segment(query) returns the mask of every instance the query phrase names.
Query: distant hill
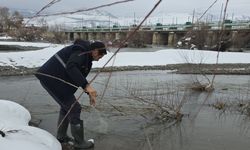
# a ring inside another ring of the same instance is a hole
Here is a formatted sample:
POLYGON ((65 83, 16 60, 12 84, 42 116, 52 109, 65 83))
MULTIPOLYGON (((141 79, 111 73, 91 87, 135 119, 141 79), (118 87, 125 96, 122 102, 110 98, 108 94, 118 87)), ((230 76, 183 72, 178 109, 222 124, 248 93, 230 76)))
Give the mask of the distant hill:
MULTIPOLYGON (((112 27, 113 25, 124 26, 129 26, 135 24, 139 24, 140 22, 144 17, 133 17, 135 16, 127 17, 118 17, 114 14, 112 14, 106 11, 94 10, 90 11, 88 11, 74 14, 45 17, 37 17, 29 21, 29 25, 41 26, 41 22, 48 24, 49 26, 53 26, 57 25, 61 26, 61 28, 69 29, 82 27, 92 27, 101 26, 112 27)), ((159 13, 153 15, 155 16, 151 16, 146 20, 145 25, 155 25, 156 23, 167 24, 176 24, 176 23, 180 24, 184 23, 189 20, 188 19, 192 18, 190 14, 171 13, 165 14, 167 13, 159 13)), ((11 9, 11 11, 18 10, 24 17, 29 17, 33 16, 36 12, 31 10, 25 9, 11 9)), ((45 14, 50 14, 52 13, 46 12, 42 12, 45 14)), ((30 20, 26 18, 25 21, 30 20)))
MULTIPOLYGON (((63 15, 44 17, 39 17, 32 19, 29 23, 34 25, 39 26, 39 20, 44 19, 45 19, 48 25, 50 26, 57 25, 61 25, 62 28, 69 29, 83 27, 98 27, 96 26, 112 27, 113 25, 124 26, 130 26, 134 24, 138 24, 144 19, 144 15, 143 17, 117 17, 111 13, 102 11, 94 10, 95 11, 91 11, 73 14, 67 15, 63 15)), ((162 14, 157 14, 153 16, 151 16, 146 20, 144 25, 156 25, 157 23, 166 24, 183 24, 188 21, 192 18, 190 14, 184 14, 176 13, 166 14, 160 13, 162 14)))
MULTIPOLYGON (((36 17, 30 20, 26 17, 28 17, 34 16, 35 12, 33 12, 26 10, 27 11, 23 10, 19 12, 24 15, 26 18, 25 17, 25 21, 29 20, 29 25, 41 26, 41 21, 42 19, 44 23, 45 22, 50 26, 60 25, 61 26, 64 28, 81 27, 85 26, 86 27, 106 26, 112 25, 117 23, 119 19, 119 18, 109 12, 96 10, 78 13, 65 15, 61 15, 44 17, 36 17)), ((42 13, 45 14, 52 14, 50 13, 42 13)))
MULTIPOLYGON (((56 25, 63 29, 68 29, 86 27, 95 27, 99 26, 112 27, 113 25, 124 26, 130 26, 134 24, 138 24, 143 20, 144 16, 142 17, 133 17, 135 16, 127 17, 118 17, 114 14, 112 14, 106 11, 94 10, 90 11, 88 11, 74 14, 43 17, 37 17, 29 21, 29 25, 41 26, 42 24, 41 22, 45 23, 50 27, 52 27, 56 25)), ((155 25, 158 23, 165 24, 163 25, 170 24, 184 24, 184 23, 189 21, 191 22, 193 18, 193 14, 183 13, 168 13, 160 12, 151 16, 146 20, 144 25, 155 25)), ((33 15, 37 12, 31 10, 25 9, 13 9, 12 7, 11 11, 15 11, 16 10, 20 12, 24 17, 28 17, 35 16, 33 15)), ((203 21, 218 21, 219 19, 219 15, 207 14, 203 17, 203 21)), ((249 20, 250 17, 246 16, 234 16, 234 20, 236 21, 241 20, 249 20)), ((198 19, 202 14, 197 13, 194 17, 194 21, 197 21, 197 17, 198 19)), ((52 13, 46 12, 43 13, 46 14, 50 14, 52 13)), ((26 18, 25 21, 30 20, 26 18)))

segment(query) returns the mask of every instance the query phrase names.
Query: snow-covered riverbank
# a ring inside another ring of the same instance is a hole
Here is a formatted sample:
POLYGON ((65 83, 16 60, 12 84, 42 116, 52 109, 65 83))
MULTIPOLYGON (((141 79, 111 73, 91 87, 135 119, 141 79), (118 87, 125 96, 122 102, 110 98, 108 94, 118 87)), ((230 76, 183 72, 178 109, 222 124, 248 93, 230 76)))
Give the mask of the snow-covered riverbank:
MULTIPOLYGON (((135 70, 151 70, 155 69, 160 70, 173 70, 179 73, 197 73, 201 72, 210 74, 214 72, 216 60, 218 52, 213 51, 189 50, 177 49, 163 49, 158 51, 152 52, 122 52, 117 54, 114 65, 115 68, 108 68, 108 70, 118 71, 135 70)), ((58 51, 68 45, 62 45, 46 43, 15 42, 0 41, 0 45, 14 45, 27 46, 46 47, 40 50, 27 51, 11 52, 0 52, 0 75, 20 75, 33 74, 37 68, 41 66, 45 62, 58 51)), ((221 74, 250 74, 250 68, 248 67, 250 63, 250 53, 222 52, 219 54, 218 69, 216 73, 221 74)), ((93 62, 93 68, 101 68, 114 53, 108 53, 104 58, 97 62, 93 62)), ((106 66, 110 67, 111 63, 106 66)))
MULTIPOLYGON (((174 49, 163 49, 155 52, 122 52, 117 54, 115 61, 114 66, 118 67, 123 66, 152 66, 157 65, 180 64, 187 63, 202 64, 200 63, 209 64, 216 64, 217 52, 213 51, 192 50, 174 49)), ((33 68, 41 66, 45 62, 58 51, 67 45, 63 45, 44 43, 40 43, 18 42, 6 42, 0 41, 0 45, 15 45, 26 46, 47 47, 40 50, 29 51, 17 52, 0 52, 0 66, 23 66, 29 68, 33 68)), ((223 52, 219 54, 219 59, 218 63, 220 64, 231 63, 229 64, 246 63, 250 63, 250 53, 223 52)), ((94 68, 98 67, 102 67, 113 54, 114 53, 108 53, 104 58, 97 62, 94 62, 93 66, 94 68)), ((111 63, 107 65, 111 67, 111 63)))

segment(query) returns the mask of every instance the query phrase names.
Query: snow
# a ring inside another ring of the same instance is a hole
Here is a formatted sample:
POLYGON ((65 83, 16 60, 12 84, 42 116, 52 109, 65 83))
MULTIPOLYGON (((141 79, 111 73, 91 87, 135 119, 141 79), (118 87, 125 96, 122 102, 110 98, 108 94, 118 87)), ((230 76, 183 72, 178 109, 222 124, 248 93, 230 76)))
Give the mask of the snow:
MULTIPOLYGON (((90 27, 103 26, 107 27, 115 25, 124 26, 129 26, 135 24, 139 24, 144 18, 146 14, 142 16, 130 17, 132 16, 122 17, 116 17, 109 14, 93 11, 88 12, 90 13, 82 12, 83 13, 70 14, 53 16, 43 17, 37 17, 30 20, 27 18, 23 19, 26 23, 28 20, 28 25, 42 26, 41 20, 44 20, 44 23, 47 23, 49 27, 52 27, 56 25, 60 25, 58 26, 65 29, 70 29, 79 27, 80 28, 84 26, 86 27, 90 27)), ((157 13, 148 17, 144 24, 145 25, 155 25, 158 23, 160 23, 164 25, 175 24, 185 24, 185 22, 190 21, 190 18, 192 18, 192 15, 188 13, 168 13, 160 12, 162 13, 157 13)))
MULTIPOLYGON (((29 46, 44 47, 48 47, 53 45, 55 44, 47 43, 42 43, 38 42, 40 43, 32 42, 18 42, 4 41, 0 41, 0 45, 16 45, 25 46, 29 46)), ((2 38, 1 36, 0 39, 2 38)))
MULTIPOLYGON (((129 66, 134 65, 132 66, 159 65, 173 64, 190 63, 196 63, 215 64, 216 62, 217 52, 215 51, 192 50, 174 49, 164 49, 159 51, 153 52, 122 52, 117 54, 114 66, 129 66)), ((17 42, 4 42, 0 41, 0 45, 8 44, 10 45, 33 46, 42 47, 46 47, 40 50, 19 52, 0 52, 0 66, 24 66, 29 68, 41 66, 45 62, 58 51, 67 45, 52 44, 46 43, 39 43, 17 42)), ((219 63, 250 63, 250 53, 234 52, 219 52, 219 63)), ((113 54, 114 53, 109 53, 99 61, 93 63, 93 68, 102 67, 113 54)), ((111 62, 106 66, 111 66, 111 62)))
POLYGON ((28 22, 27 26, 28 25, 42 26, 41 21, 42 19, 49 27, 58 26, 62 28, 71 29, 73 28, 71 27, 80 27, 84 26, 89 27, 103 26, 107 26, 110 24, 114 24, 119 21, 118 18, 109 15, 104 13, 99 12, 96 10, 93 11, 80 13, 72 14, 61 15, 44 17, 37 17, 30 20, 27 18, 24 19, 25 22, 29 21, 28 22))
POLYGON ((9 40, 14 39, 12 37, 8 36, 2 36, 1 38, 0 36, 0 40, 9 40))
POLYGON ((41 50, 32 51, 16 52, 0 52, 0 66, 25 66, 30 68, 35 67, 37 67, 44 63, 47 60, 55 53, 60 49, 64 47, 66 45, 60 45, 45 43, 39 43, 19 42, 4 42, 0 41, 0 45, 14 45, 27 46, 46 47, 41 50))
MULTIPOLYGON (((5 138, 0 135, 0 144, 1 150, 14 150, 18 149, 31 150, 60 150, 61 146, 59 142, 49 133, 41 129, 29 126, 27 125, 31 118, 30 113, 25 108, 18 104, 13 102, 4 100, 0 100, 0 130, 6 134, 5 138)), ((157 65, 175 64, 188 63, 203 63, 212 64, 216 63, 217 52, 213 51, 190 50, 172 49, 165 49, 160 51, 152 52, 123 52, 116 54, 114 66, 141 66, 150 65, 148 66, 157 65)), ((29 46, 44 47, 40 50, 19 52, 0 52, 0 66, 12 66, 39 67, 58 51, 68 45, 64 45, 45 43, 14 42, 0 41, 0 45, 12 45, 29 46)), ((250 63, 250 53, 221 52, 219 56, 219 63, 250 63)), ((105 56, 98 62, 94 62, 93 67, 102 67, 113 54, 110 52, 105 56)), ((112 62, 107 65, 111 66, 112 62)))
POLYGON ((61 145, 56 139, 56 138, 46 131, 35 127, 28 126, 28 122, 30 121, 31 117, 29 111, 22 106, 14 102, 6 100, 1 100, 0 98, 0 119, 1 117, 0 124, 0 130, 4 132, 5 133, 5 137, 0 136, 0 144, 1 150, 18 150, 16 149, 25 150, 61 150, 61 145))

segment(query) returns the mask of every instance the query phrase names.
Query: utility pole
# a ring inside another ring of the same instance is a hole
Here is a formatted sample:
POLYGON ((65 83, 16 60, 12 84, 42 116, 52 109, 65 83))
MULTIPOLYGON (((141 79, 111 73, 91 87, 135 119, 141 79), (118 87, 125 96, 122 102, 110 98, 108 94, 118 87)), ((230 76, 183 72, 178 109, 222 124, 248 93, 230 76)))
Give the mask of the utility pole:
POLYGON ((82 18, 82 22, 81 29, 82 29, 84 25, 83 20, 83 15, 82 18))
POLYGON ((192 21, 192 25, 194 22, 195 12, 195 8, 193 11, 192 21))
POLYGON ((134 26, 136 24, 135 13, 134 11, 134 26))
POLYGON ((111 25, 110 27, 111 24, 110 19, 110 15, 109 17, 109 31, 111 31, 111 25))

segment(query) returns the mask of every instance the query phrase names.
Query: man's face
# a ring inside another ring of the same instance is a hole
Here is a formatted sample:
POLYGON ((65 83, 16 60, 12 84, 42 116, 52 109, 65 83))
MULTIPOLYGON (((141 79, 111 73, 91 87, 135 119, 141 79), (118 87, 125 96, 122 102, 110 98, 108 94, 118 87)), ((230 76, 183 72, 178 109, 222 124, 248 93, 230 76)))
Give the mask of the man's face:
POLYGON ((92 56, 94 61, 97 61, 103 57, 104 55, 99 54, 99 53, 98 49, 94 49, 92 52, 92 56))

